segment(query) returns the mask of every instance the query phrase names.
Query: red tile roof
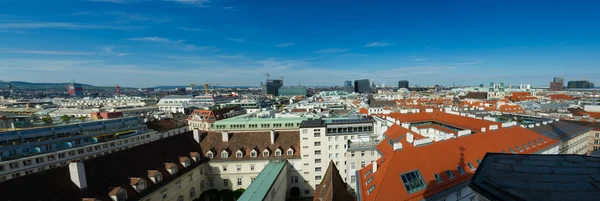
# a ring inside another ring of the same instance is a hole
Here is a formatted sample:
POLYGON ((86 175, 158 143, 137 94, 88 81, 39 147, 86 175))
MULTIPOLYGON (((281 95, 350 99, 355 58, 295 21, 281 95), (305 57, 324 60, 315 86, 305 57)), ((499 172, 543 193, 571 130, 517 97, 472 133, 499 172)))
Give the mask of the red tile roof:
POLYGON ((572 97, 565 94, 552 94, 547 96, 552 100, 573 100, 573 98, 572 97))
POLYGON ((465 129, 470 129, 475 132, 480 131, 482 127, 489 128, 490 125, 496 125, 501 126, 501 123, 484 120, 457 115, 436 111, 429 113, 424 112, 416 113, 391 113, 389 116, 403 123, 413 123, 418 122, 433 121, 452 126, 465 129))
MULTIPOLYGON (((383 140, 377 147, 383 156, 378 162, 378 170, 374 173, 364 176, 373 169, 372 164, 358 171, 360 187, 359 195, 364 201, 379 200, 422 200, 462 183, 469 181, 473 173, 467 164, 469 163, 477 169, 478 164, 477 160, 481 160, 487 152, 505 152, 510 153, 509 148, 519 153, 525 154, 537 152, 556 144, 557 141, 521 127, 515 126, 501 129, 482 132, 416 147, 407 144, 402 139, 403 145, 401 150, 393 151, 387 140, 383 140), (428 188, 409 194, 404 188, 400 175, 418 169, 428 188), (540 141, 540 137, 547 142, 533 147, 529 146, 529 142, 540 141), (453 173, 454 178, 450 179, 444 171, 449 170, 453 173), (439 174, 443 182, 437 182, 433 174, 439 174), (461 175, 458 171, 457 166, 461 167, 467 172, 461 175), (517 144, 522 148, 523 152, 516 149, 517 144), (372 186, 376 186, 372 192, 367 192, 372 186), (366 181, 372 177, 373 179, 367 186, 366 181), (521 144, 527 144, 529 149, 524 148, 521 144)), ((386 132, 388 139, 404 135, 405 129, 396 125, 389 128, 386 132)))

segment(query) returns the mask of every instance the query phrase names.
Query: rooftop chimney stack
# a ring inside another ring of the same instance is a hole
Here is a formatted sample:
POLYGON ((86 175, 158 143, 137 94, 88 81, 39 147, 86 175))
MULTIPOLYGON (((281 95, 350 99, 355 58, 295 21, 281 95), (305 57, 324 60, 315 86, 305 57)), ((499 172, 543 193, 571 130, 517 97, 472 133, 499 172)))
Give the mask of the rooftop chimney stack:
POLYGON ((222 141, 224 142, 228 142, 229 137, 229 133, 227 131, 223 131, 222 134, 222 141))
POLYGON ((377 171, 378 167, 377 161, 376 160, 372 162, 372 164, 373 168, 372 173, 375 173, 377 171))
POLYGON ((77 185, 80 189, 83 189, 87 187, 87 182, 84 165, 83 162, 77 161, 79 162, 70 162, 69 167, 70 177, 73 183, 77 185))
POLYGON ((275 140, 275 132, 276 131, 272 130, 270 132, 270 140, 271 144, 274 144, 275 140))
POLYGON ((196 143, 200 143, 201 139, 201 135, 199 130, 198 129, 194 129, 193 131, 193 135, 194 139, 198 142, 196 143))

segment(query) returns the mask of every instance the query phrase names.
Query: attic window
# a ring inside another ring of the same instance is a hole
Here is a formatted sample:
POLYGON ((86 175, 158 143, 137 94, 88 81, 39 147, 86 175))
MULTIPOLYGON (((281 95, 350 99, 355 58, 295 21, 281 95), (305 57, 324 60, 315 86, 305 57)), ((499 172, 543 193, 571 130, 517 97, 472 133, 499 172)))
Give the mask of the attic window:
POLYGON ((454 178, 454 177, 453 173, 449 170, 446 170, 446 173, 450 179, 454 178))
POLYGON ((534 140, 535 144, 537 145, 541 144, 536 140, 534 140))
POLYGON ((543 143, 547 142, 542 138, 540 138, 540 141, 543 143))
POLYGON ((208 152, 206 155, 206 157, 212 159, 214 156, 212 152, 208 152))
POLYGON ((523 144, 521 145, 527 149, 529 149, 529 147, 525 144, 523 144))
POLYGON ((120 187, 116 187, 110 192, 109 193, 110 198, 115 201, 125 201, 127 198, 127 193, 125 189, 120 187))
POLYGON ((292 149, 291 148, 287 150, 287 154, 288 156, 292 156, 294 154, 292 149))
POLYGON ((136 186, 136 188, 135 186, 137 192, 140 192, 145 190, 147 186, 146 183, 146 181, 142 179, 143 180, 140 180, 136 186))
POLYGON ((167 171, 172 175, 176 174, 178 171, 177 165, 173 163, 167 163, 166 166, 167 171))
POLYGON ((439 183, 443 182, 442 178, 437 174, 434 174, 434 176, 437 182, 439 183))
POLYGON ((509 151, 514 154, 516 154, 516 152, 511 148, 509 148, 509 151))
POLYGON ((200 161, 200 157, 199 153, 195 152, 193 152, 192 155, 192 159, 196 162, 200 161))
POLYGON ((462 175, 466 173, 464 169, 460 166, 457 167, 457 168, 460 174, 462 175))
POLYGON ((242 151, 239 151, 239 149, 236 153, 236 158, 242 158, 243 156, 243 155, 242 151))
POLYGON ((470 162, 466 164, 468 165, 468 167, 472 170, 476 169, 475 168, 470 162))
POLYGON ((268 157, 270 154, 268 150, 264 150, 263 153, 263 157, 268 157))
POLYGON ((185 167, 183 168, 188 167, 190 166, 190 162, 189 158, 186 157, 182 159, 184 160, 181 162, 182 166, 183 166, 185 167))
POLYGON ((531 142, 527 142, 529 143, 531 147, 535 147, 535 145, 531 142))
POLYGON ((279 149, 278 148, 275 152, 275 156, 281 156, 281 150, 279 149))
POLYGON ((223 151, 221 154, 221 158, 228 158, 228 155, 227 151, 223 151))
POLYGON ((516 147, 519 151, 520 152, 524 151, 517 145, 516 147))
POLYGON ((256 158, 257 157, 257 153, 256 150, 252 150, 250 154, 250 155, 252 158, 256 158))
POLYGON ((482 161, 478 159, 476 160, 478 164, 482 163, 480 162, 482 161))

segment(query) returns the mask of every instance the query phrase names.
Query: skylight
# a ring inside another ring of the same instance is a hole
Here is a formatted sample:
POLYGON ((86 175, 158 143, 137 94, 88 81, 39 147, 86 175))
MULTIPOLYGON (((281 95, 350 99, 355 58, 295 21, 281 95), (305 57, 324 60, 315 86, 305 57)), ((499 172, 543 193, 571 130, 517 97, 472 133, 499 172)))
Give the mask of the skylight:
POLYGON ((426 187, 425 181, 423 179, 419 171, 417 170, 415 171, 409 172, 401 175, 401 178, 407 191, 409 194, 425 189, 426 187))
POLYGON ((509 148, 509 151, 514 154, 516 154, 516 152, 511 148, 509 148))
POLYGON ((480 164, 481 162, 481 160, 477 159, 477 163, 480 164))
POLYGON ((537 145, 541 144, 536 140, 534 140, 535 144, 537 145))
POLYGON ((527 149, 529 149, 529 147, 525 144, 523 144, 521 145, 527 149))
POLYGON ((531 147, 535 147, 535 145, 531 142, 527 142, 529 143, 531 147))
POLYGON ((545 140, 542 138, 540 138, 540 141, 543 143, 545 143, 545 140))
POLYGON ((468 164, 467 162, 468 167, 472 170, 474 170, 475 169, 473 165, 469 162, 468 164))
POLYGON ((450 179, 454 178, 454 177, 453 173, 449 170, 447 170, 446 173, 450 179))
POLYGON ((457 168, 459 172, 461 175, 466 173, 464 169, 460 166, 457 167, 457 168))
POLYGON ((438 183, 439 183, 443 182, 442 178, 437 174, 434 174, 434 176, 438 183))
POLYGON ((523 151, 522 148, 520 148, 517 144, 516 148, 520 151, 518 152, 522 152, 523 151))

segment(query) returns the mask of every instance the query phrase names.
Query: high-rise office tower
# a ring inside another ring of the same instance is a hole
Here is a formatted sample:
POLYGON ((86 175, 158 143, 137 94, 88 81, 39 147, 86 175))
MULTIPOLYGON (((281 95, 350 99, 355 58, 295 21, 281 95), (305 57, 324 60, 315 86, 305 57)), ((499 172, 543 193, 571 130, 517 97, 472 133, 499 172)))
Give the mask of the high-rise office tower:
POLYGON ((360 80, 355 80, 354 83, 354 92, 361 93, 368 93, 370 92, 370 88, 369 83, 370 85, 369 79, 362 79, 360 80))
POLYGON ((398 88, 404 88, 408 89, 409 87, 409 81, 407 80, 402 80, 398 82, 398 88))

